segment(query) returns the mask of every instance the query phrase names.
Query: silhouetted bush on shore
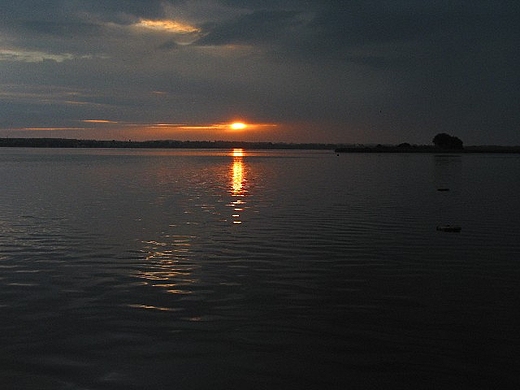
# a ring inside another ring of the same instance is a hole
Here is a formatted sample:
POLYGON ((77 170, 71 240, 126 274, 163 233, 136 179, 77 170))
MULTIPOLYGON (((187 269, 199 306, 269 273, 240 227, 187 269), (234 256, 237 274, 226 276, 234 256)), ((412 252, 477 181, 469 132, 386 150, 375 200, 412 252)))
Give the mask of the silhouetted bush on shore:
POLYGON ((458 137, 449 135, 450 134, 444 133, 439 133, 434 137, 432 141, 435 146, 439 148, 446 149, 452 149, 459 150, 463 149, 463 142, 458 137))

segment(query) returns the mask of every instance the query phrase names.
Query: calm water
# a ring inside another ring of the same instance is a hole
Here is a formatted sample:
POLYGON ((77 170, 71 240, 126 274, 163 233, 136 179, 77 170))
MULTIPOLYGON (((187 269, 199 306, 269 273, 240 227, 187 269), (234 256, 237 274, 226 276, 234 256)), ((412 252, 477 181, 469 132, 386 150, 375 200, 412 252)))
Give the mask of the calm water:
POLYGON ((464 155, 460 156, 348 154, 339 156, 325 151, 67 150, 2 149, 0 153, 0 389, 272 389, 472 388, 511 388, 519 385, 520 219, 520 157, 516 155, 464 155), (435 231, 438 224, 462 225, 460 234, 435 231))

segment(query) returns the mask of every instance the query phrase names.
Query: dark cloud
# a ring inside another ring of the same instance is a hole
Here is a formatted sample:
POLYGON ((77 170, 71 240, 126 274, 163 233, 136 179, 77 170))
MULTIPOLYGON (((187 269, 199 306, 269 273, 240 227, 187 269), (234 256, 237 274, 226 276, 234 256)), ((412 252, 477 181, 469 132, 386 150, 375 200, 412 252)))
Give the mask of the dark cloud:
MULTIPOLYGON (((101 1, 93 0, 84 0, 72 2, 66 0, 56 1, 57 5, 53 7, 55 14, 72 15, 83 15, 87 14, 94 15, 99 18, 105 20, 117 20, 127 15, 148 18, 155 18, 163 16, 163 4, 166 2, 159 0, 105 0, 101 1)), ((171 0, 170 3, 176 3, 171 0)))
POLYGON ((63 38, 72 38, 86 36, 93 36, 99 34, 101 30, 101 26, 97 24, 80 22, 62 22, 48 21, 35 20, 31 21, 25 21, 20 25, 30 32, 38 34, 51 35, 63 38))
MULTIPOLYGON (((95 0, 87 0, 79 2, 78 7, 79 11, 94 13, 98 15, 103 15, 109 18, 122 14, 126 14, 149 18, 161 17, 163 13, 163 9, 162 5, 165 1, 157 0, 105 0, 101 1, 95 0)), ((173 4, 181 2, 179 1, 170 1, 173 4)))
POLYGON ((209 23, 202 27, 209 31, 207 35, 197 43, 201 45, 247 44, 262 43, 272 43, 281 38, 289 30, 292 25, 298 23, 296 19, 297 13, 292 11, 280 11, 260 10, 241 16, 229 21, 215 25, 209 23))

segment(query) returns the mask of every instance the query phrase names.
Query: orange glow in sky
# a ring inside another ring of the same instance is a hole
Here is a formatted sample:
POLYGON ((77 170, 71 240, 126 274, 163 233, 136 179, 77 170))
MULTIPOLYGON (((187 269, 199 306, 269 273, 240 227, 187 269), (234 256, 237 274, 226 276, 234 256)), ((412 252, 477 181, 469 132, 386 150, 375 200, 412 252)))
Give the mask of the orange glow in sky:
POLYGON ((250 123, 240 122, 236 121, 238 122, 224 123, 205 124, 187 125, 176 125, 160 124, 160 126, 182 129, 187 130, 221 130, 225 131, 250 130, 265 130, 269 128, 273 128, 277 126, 277 124, 267 123, 250 123))
POLYGON ((90 119, 88 120, 83 120, 82 122, 86 123, 103 124, 116 124, 119 122, 109 120, 99 119, 90 119))
POLYGON ((77 126, 63 127, 50 127, 46 126, 36 127, 23 127, 11 128, 12 131, 28 131, 71 132, 65 137, 76 138, 84 138, 87 131, 95 138, 104 139, 119 139, 146 140, 159 139, 163 140, 172 139, 185 139, 196 140, 219 139, 224 140, 228 139, 249 141, 260 135, 268 137, 273 137, 273 131, 281 125, 274 123, 263 123, 240 121, 233 121, 210 123, 196 123, 154 122, 150 123, 142 122, 130 122, 100 118, 78 120, 77 126))
POLYGON ((245 123, 241 122, 235 122, 229 125, 232 130, 241 130, 246 128, 248 126, 245 123))

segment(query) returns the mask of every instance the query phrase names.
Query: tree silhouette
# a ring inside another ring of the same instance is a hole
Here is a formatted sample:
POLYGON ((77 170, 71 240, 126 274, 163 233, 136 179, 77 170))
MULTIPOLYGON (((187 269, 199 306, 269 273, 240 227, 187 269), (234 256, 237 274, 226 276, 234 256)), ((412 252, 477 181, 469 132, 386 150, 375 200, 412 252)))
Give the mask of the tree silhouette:
POLYGON ((463 142, 457 137, 444 133, 439 133, 434 137, 432 141, 435 145, 435 146, 446 149, 463 149, 463 142))

